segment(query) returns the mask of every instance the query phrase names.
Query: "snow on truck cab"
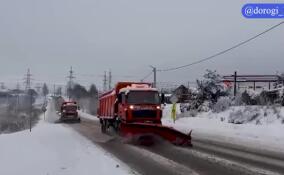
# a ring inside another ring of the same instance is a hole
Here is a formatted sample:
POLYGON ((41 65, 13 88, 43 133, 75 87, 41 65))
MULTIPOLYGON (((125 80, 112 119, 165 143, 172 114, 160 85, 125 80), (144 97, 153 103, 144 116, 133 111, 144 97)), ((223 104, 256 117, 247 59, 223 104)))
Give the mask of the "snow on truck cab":
POLYGON ((184 134, 169 127, 162 126, 161 122, 162 114, 161 104, 163 103, 163 95, 160 96, 158 90, 152 87, 150 83, 132 82, 120 82, 116 84, 114 89, 101 95, 99 101, 98 118, 100 119, 101 127, 102 132, 105 133, 109 127, 112 127, 122 135, 132 136, 139 135, 145 135, 149 134, 153 135, 157 135, 175 144, 182 145, 191 145, 191 138, 190 134, 184 134))
POLYGON ((75 101, 66 101, 62 103, 61 108, 61 113, 60 120, 62 121, 71 120, 80 122, 80 116, 79 118, 77 110, 79 110, 79 107, 75 101))

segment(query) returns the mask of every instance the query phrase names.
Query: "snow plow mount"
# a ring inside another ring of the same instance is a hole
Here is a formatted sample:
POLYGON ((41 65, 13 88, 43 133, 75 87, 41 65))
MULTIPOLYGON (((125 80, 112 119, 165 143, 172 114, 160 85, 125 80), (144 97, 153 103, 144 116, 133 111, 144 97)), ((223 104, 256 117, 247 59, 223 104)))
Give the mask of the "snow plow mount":
POLYGON ((187 146, 192 147, 191 140, 191 136, 192 130, 187 134, 181 132, 176 130, 173 128, 161 125, 162 124, 134 123, 121 123, 120 128, 120 133, 124 136, 133 136, 137 135, 141 136, 146 135, 154 135, 160 137, 165 140, 170 142, 175 145, 182 146, 187 146))

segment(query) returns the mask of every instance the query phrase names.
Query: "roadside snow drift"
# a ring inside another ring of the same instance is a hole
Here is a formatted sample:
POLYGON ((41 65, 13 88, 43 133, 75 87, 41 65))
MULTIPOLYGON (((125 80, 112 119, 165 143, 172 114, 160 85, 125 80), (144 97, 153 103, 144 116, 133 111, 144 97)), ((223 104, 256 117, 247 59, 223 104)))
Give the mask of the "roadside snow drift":
POLYGON ((32 131, 31 134, 28 130, 12 134, 0 134, 0 166, 1 164, 0 173, 2 175, 53 175, 83 175, 96 174, 101 175, 108 174, 106 175, 113 174, 119 175, 126 174, 130 174, 129 170, 119 165, 118 160, 111 158, 111 156, 100 148, 95 146, 94 144, 67 127, 60 124, 49 123, 41 120, 32 131))
MULTIPOLYGON (((280 107, 279 108, 257 107, 258 106, 248 108, 242 107, 234 107, 221 113, 205 112, 197 113, 194 118, 184 114, 173 123, 170 113, 172 105, 167 105, 164 109, 162 123, 165 125, 171 126, 183 132, 187 133, 192 129, 193 138, 211 140, 254 148, 276 151, 284 153, 284 125, 282 122, 284 115, 284 109, 280 107)), ((177 113, 181 113, 178 109, 177 113)))

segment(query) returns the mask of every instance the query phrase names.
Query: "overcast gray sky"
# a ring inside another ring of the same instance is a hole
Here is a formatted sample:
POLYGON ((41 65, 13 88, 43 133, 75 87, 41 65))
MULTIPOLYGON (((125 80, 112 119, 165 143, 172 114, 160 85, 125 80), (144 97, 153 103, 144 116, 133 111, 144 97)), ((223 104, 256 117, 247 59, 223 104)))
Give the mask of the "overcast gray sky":
MULTIPOLYGON (((101 87, 102 81, 102 75, 105 70, 111 69, 115 80, 139 80, 150 71, 149 65, 165 68, 186 64, 207 56, 231 46, 256 34, 275 24, 279 23, 280 19, 245 19, 241 13, 242 6, 248 2, 262 2, 258 1, 230 0, 206 1, 173 0, 0 0, 0 81, 13 83, 22 82, 23 74, 30 68, 36 82, 65 83, 67 74, 70 66, 74 68, 77 81, 87 85, 93 82, 101 87)), ((284 71, 284 25, 243 46, 211 61, 177 71, 162 73, 158 73, 158 81, 167 82, 178 82, 193 81, 204 73, 205 69, 215 69, 221 74, 232 74, 236 69, 239 73, 264 74, 273 74, 277 71, 284 71)), ((268 1, 272 2, 284 2, 284 1, 268 1)))

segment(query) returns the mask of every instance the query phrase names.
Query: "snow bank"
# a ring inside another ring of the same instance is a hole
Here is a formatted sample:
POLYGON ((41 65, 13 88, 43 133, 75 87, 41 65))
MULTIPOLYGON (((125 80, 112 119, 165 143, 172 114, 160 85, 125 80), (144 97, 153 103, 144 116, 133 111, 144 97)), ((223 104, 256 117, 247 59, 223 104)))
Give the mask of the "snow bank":
POLYGON ((212 119, 217 119, 217 120, 229 123, 240 124, 247 124, 247 123, 259 125, 274 124, 284 124, 284 108, 279 106, 230 106, 232 107, 227 107, 226 106, 227 110, 220 110, 223 112, 211 112, 213 111, 195 113, 195 115, 192 115, 193 111, 188 111, 184 113, 177 115, 181 118, 182 117, 190 117, 190 116, 207 118, 212 119))
POLYGON ((244 107, 234 107, 230 109, 220 113, 216 113, 208 112, 199 113, 194 117, 184 117, 178 118, 174 124, 168 111, 170 111, 171 105, 168 105, 164 110, 164 114, 162 122, 165 125, 171 126, 183 132, 187 132, 193 129, 193 137, 203 139, 213 140, 222 142, 226 142, 256 148, 265 148, 269 150, 278 151, 284 152, 284 125, 281 121, 284 113, 283 108, 278 108, 276 113, 273 108, 265 107, 267 108, 253 107, 247 109, 244 107), (244 121, 245 124, 240 124, 228 123, 232 118, 244 121), (252 120, 249 117, 253 116, 257 113, 258 116, 252 120), (239 112, 239 116, 235 115, 239 112))
POLYGON ((41 120, 31 133, 28 131, 24 131, 12 134, 4 134, 0 135, 0 164, 2 165, 0 169, 0 174, 11 175, 25 174, 32 175, 37 175, 41 174, 48 175, 74 175, 101 174, 99 175, 108 174, 130 174, 129 170, 123 166, 118 166, 118 161, 110 157, 110 155, 89 141, 72 130, 59 124, 53 124, 45 122, 41 120))
POLYGON ((89 114, 85 112, 83 112, 80 110, 78 110, 78 113, 80 117, 92 120, 99 120, 97 117, 97 116, 89 114))

